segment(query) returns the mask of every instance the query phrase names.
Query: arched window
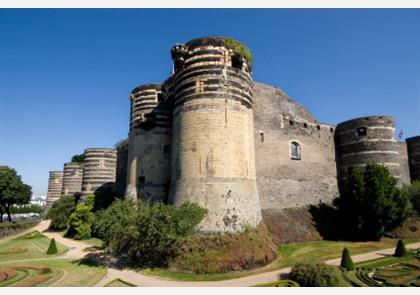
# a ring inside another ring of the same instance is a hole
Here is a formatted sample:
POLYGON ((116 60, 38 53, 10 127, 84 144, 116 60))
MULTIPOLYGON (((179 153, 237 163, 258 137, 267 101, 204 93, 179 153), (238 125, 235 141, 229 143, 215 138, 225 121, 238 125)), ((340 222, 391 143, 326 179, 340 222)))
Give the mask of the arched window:
POLYGON ((301 148, 299 143, 295 141, 291 141, 293 142, 290 142, 290 153, 291 159, 298 160, 302 159, 301 158, 301 148))

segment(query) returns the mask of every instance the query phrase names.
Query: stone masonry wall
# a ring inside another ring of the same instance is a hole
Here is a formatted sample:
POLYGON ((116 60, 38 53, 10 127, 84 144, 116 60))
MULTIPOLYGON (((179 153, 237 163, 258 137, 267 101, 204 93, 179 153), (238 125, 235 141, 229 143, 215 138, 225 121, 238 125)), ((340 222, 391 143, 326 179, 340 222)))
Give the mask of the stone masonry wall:
POLYGON ((407 138, 406 140, 407 146, 409 163, 410 175, 411 181, 420 180, 420 136, 416 136, 416 137, 407 138))
POLYGON ((49 174, 48 190, 47 194, 46 207, 47 210, 51 207, 53 203, 61 197, 62 186, 63 180, 63 171, 50 171, 49 174))
POLYGON ((81 193, 82 186, 83 172, 83 165, 78 163, 73 163, 69 162, 71 163, 65 163, 64 165, 63 174, 62 195, 75 195, 73 194, 81 193))

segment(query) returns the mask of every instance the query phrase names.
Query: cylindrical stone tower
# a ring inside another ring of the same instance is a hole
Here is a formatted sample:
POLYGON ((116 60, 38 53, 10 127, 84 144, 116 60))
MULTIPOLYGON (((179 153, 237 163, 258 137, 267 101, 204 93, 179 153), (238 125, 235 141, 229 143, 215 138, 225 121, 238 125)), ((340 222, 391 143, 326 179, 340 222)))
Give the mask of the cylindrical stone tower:
POLYGON ((170 153, 171 131, 171 115, 170 111, 166 106, 163 97, 160 84, 146 84, 133 89, 131 96, 131 112, 128 151, 128 167, 126 197, 134 199, 140 199, 153 202, 160 201, 166 202, 168 196, 170 180, 170 153))
POLYGON ((394 118, 387 116, 369 116, 351 120, 338 124, 335 131, 335 140, 337 155, 337 162, 338 174, 340 182, 345 178, 349 170, 353 167, 364 166, 369 162, 375 162, 380 164, 384 164, 395 177, 400 178, 399 149, 395 136, 395 125, 394 118))
POLYGON ((70 162, 64 164, 63 177, 63 182, 61 194, 64 195, 72 195, 81 193, 82 188, 83 170, 83 165, 80 163, 74 163, 70 162))
POLYGON ((82 190, 81 194, 82 198, 89 194, 94 193, 98 189, 113 189, 115 185, 116 175, 116 150, 111 148, 89 148, 85 150, 84 167, 82 185, 82 190))
POLYGON ((47 194, 46 207, 47 211, 51 207, 53 203, 61 197, 62 186, 63 182, 63 171, 50 171, 49 174, 48 190, 47 194))
POLYGON ((411 181, 420 180, 420 136, 416 136, 416 137, 407 138, 406 140, 408 153, 409 165, 410 175, 411 181))
MULTIPOLYGON (((256 184, 254 144, 254 137, 251 65, 244 57, 236 53, 226 45, 226 38, 197 38, 184 45, 177 45, 171 49, 174 62, 173 87, 173 117, 171 175, 171 186, 170 201, 176 205, 186 202, 194 202, 209 210, 207 215, 200 225, 202 232, 234 232, 242 230, 246 226, 257 226, 261 221, 261 209, 256 184)), ((236 45, 247 48, 231 39, 236 45)))

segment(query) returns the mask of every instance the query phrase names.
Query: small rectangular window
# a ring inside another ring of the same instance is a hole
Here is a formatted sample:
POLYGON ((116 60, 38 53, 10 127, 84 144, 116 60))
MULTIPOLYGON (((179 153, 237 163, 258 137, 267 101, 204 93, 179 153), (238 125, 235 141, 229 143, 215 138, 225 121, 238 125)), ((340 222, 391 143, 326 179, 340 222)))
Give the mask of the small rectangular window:
POLYGON ((294 125, 294 122, 290 120, 289 121, 289 125, 292 126, 294 125))

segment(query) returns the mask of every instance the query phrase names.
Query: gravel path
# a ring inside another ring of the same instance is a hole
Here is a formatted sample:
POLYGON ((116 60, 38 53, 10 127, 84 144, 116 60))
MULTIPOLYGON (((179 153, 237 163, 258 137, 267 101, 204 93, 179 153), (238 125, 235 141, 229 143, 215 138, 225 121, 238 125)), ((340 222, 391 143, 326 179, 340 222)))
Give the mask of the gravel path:
MULTIPOLYGON (((290 272, 291 268, 285 268, 273 271, 256 274, 244 277, 220 281, 197 281, 191 282, 181 281, 177 281, 151 276, 147 276, 128 269, 121 270, 111 267, 107 267, 107 274, 94 286, 104 286, 115 279, 121 279, 125 281, 141 287, 229 287, 244 287, 259 284, 269 283, 278 280, 280 276, 285 275, 290 272)), ((18 234, 21 235, 30 231, 37 230, 41 232, 49 238, 55 238, 56 241, 68 247, 69 251, 62 255, 55 258, 71 258, 78 259, 82 258, 87 254, 86 249, 92 246, 82 242, 62 237, 59 233, 45 231, 48 227, 49 221, 42 221, 39 225, 25 232, 18 234)), ((366 261, 391 255, 394 253, 395 248, 379 250, 352 256, 354 262, 366 261)), ((341 258, 326 260, 326 264, 335 265, 340 265, 341 258)), ((420 248, 420 242, 408 244, 405 246, 409 249, 420 248)))

